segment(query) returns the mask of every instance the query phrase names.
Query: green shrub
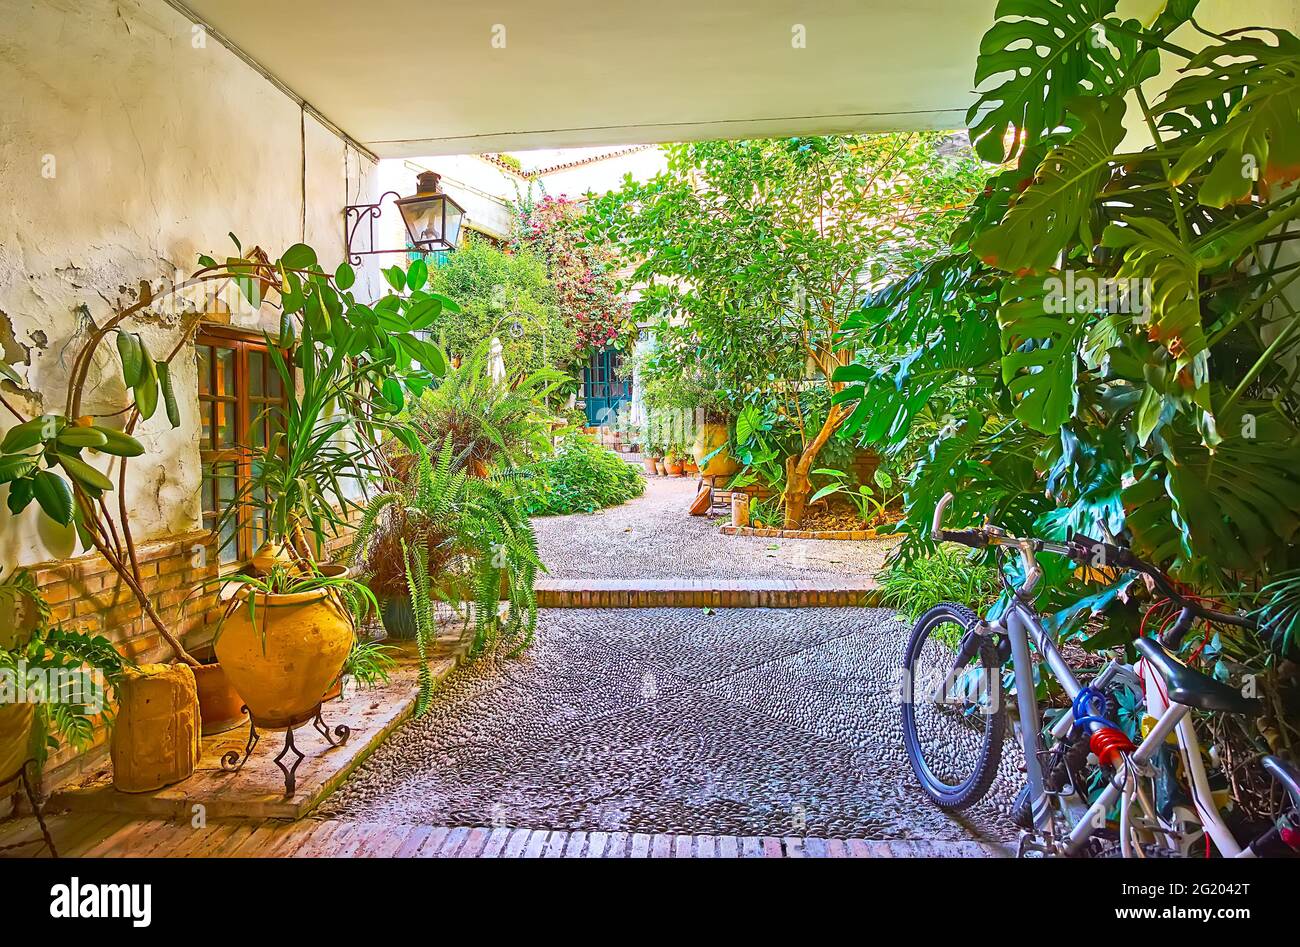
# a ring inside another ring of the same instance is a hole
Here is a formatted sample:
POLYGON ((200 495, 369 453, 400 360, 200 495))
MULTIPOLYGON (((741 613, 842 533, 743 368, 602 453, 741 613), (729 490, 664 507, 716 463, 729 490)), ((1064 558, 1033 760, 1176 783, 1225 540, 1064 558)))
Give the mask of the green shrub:
POLYGON ((620 504, 643 494, 645 487, 644 479, 635 468, 585 435, 576 435, 566 439, 556 454, 520 469, 520 476, 524 481, 520 490, 528 515, 558 515, 595 510, 620 504))
POLYGON ((973 560, 966 553, 947 546, 940 546, 935 553, 927 557, 908 560, 897 559, 880 575, 885 603, 898 609, 912 623, 928 609, 944 601, 956 602, 978 610, 992 603, 998 595, 999 587, 996 569, 973 560))

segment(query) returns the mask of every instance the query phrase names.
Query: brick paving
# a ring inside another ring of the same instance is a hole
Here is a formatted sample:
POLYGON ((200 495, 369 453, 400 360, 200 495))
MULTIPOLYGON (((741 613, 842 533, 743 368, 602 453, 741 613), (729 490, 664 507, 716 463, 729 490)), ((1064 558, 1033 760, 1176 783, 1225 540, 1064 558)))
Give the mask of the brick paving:
MULTIPOLYGON (((258 824, 213 823, 196 829, 188 821, 136 820, 63 814, 50 817, 49 824, 60 857, 376 857, 431 858, 886 858, 917 857, 942 858, 1004 857, 1010 853, 1002 846, 978 842, 888 841, 796 837, 669 834, 534 829, 515 827, 457 827, 309 819, 297 823, 269 822, 258 824)), ((0 846, 16 845, 0 854, 14 858, 43 854, 35 821, 30 816, 0 824, 0 846)))

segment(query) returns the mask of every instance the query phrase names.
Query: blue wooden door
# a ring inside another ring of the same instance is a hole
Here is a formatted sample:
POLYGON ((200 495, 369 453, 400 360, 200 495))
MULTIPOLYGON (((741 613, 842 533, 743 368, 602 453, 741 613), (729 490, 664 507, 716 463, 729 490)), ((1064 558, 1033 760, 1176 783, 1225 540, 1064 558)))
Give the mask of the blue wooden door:
POLYGON ((617 372, 622 356, 615 349, 605 349, 591 355, 584 371, 584 395, 588 420, 590 426, 609 426, 615 423, 620 406, 631 400, 631 379, 618 378, 617 372))

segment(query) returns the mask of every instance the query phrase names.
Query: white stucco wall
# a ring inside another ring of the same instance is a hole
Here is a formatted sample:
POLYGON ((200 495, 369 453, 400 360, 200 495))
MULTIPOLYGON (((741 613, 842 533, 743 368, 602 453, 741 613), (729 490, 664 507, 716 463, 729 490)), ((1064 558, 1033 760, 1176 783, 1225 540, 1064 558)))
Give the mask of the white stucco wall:
MULTIPOLYGON (((196 34, 190 21, 161 0, 0 0, 0 315, 0 341, 25 378, 24 391, 5 382, 6 397, 28 415, 63 410, 68 370, 77 347, 78 307, 99 324, 120 304, 133 301, 140 279, 157 289, 195 268, 199 252, 226 253, 231 230, 248 246, 259 244, 273 256, 304 238, 330 268, 343 258, 342 210, 345 203, 374 199, 374 164, 216 40, 196 34)), ((172 364, 183 424, 174 432, 160 412, 137 430, 148 452, 132 462, 130 500, 137 540, 182 533, 199 527, 198 419, 194 352, 190 347, 172 364)), ((73 552, 73 535, 52 525, 33 505, 15 520, 0 505, 0 566, 24 565, 73 552)), ((105 382, 87 393, 86 412, 114 411, 123 405, 117 358, 111 341, 97 357, 105 382)), ((178 318, 166 309, 150 313, 136 325, 159 358, 175 343, 178 318)), ((356 292, 367 296, 379 286, 375 265, 361 271, 356 292)), ((0 412, 0 432, 14 423, 8 412, 0 412)))

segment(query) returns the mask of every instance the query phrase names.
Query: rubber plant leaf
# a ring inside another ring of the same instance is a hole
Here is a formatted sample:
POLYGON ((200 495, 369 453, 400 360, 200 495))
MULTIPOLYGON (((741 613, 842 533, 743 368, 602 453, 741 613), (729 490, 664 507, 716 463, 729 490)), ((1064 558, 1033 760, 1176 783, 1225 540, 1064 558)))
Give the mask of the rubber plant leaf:
POLYGON ((145 348, 145 369, 138 383, 133 387, 136 406, 143 421, 151 418, 156 410, 159 398, 159 382, 154 361, 145 348))
POLYGON ((103 492, 111 491, 114 487, 110 479, 95 467, 76 457, 60 451, 57 455, 58 461, 64 469, 79 485, 103 492))
POLYGON ((157 376, 167 418, 173 428, 179 428, 181 421, 178 401, 175 394, 168 363, 160 360, 155 363, 157 376))
POLYGON ((138 334, 119 330, 116 339, 116 343, 122 365, 124 384, 130 388, 134 388, 140 383, 144 366, 143 344, 138 334))
POLYGON ((44 470, 37 473, 33 480, 33 494, 42 510, 52 519, 61 525, 70 525, 73 519, 73 497, 70 487, 61 477, 49 471, 44 470))

